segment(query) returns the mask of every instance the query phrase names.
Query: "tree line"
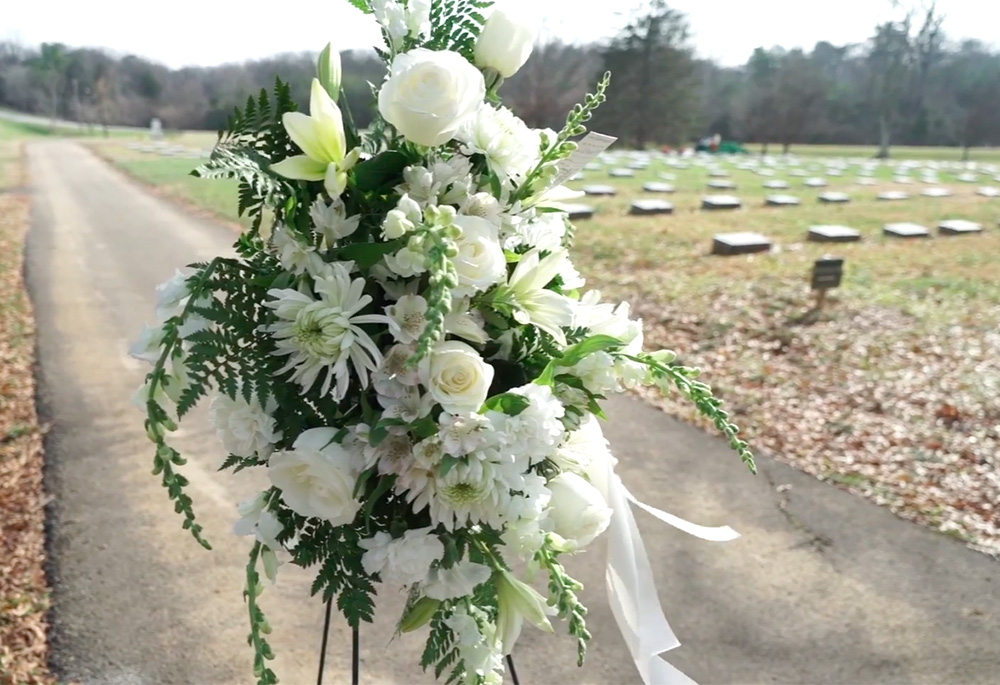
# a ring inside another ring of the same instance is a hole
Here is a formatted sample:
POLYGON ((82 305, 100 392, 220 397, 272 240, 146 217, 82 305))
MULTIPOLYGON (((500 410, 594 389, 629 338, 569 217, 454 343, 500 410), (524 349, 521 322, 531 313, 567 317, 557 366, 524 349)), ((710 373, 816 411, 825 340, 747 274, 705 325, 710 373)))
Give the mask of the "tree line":
MULTIPOLYGON (((811 50, 758 47, 741 67, 726 67, 695 56, 687 17, 661 0, 652 0, 614 37, 598 45, 573 45, 551 39, 538 45, 526 66, 503 86, 504 99, 530 126, 559 128, 567 110, 587 92, 606 69, 614 73, 607 103, 598 111, 592 127, 634 146, 681 146, 710 135, 757 145, 765 153, 772 144, 787 152, 795 144, 879 144, 879 156, 889 156, 892 145, 1000 146, 1000 52, 978 41, 949 39, 944 17, 933 4, 899 11, 899 16, 874 27, 869 40, 848 46, 819 41, 811 50)), ((288 54, 239 64, 174 69, 134 56, 116 57, 103 50, 48 43, 32 49, 10 41, 0 43, 0 107, 102 125, 148 126, 154 116, 168 129, 220 129, 235 106, 279 77, 290 83, 295 100, 305 109, 316 57, 314 53, 288 54)), ((371 84, 382 79, 384 68, 373 52, 353 51, 342 54, 345 96, 360 127, 369 124, 374 111, 371 84)))

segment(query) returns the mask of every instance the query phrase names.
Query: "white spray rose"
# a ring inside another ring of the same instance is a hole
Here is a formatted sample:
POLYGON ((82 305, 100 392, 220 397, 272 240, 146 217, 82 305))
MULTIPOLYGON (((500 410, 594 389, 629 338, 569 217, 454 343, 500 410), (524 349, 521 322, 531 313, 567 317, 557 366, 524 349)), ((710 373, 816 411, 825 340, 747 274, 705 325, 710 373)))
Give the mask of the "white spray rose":
POLYGON ((488 390, 493 381, 494 369, 482 359, 475 349, 465 343, 457 341, 439 342, 430 354, 421 363, 420 376, 421 382, 445 411, 454 414, 478 411, 487 398, 488 390))
POLYGON ((360 468, 360 459, 339 444, 332 441, 338 430, 328 427, 307 430, 296 439, 291 450, 276 452, 271 456, 267 470, 271 483, 281 490, 281 498, 288 507, 302 516, 325 519, 335 526, 351 523, 362 505, 352 496, 360 468))
POLYGON ((420 145, 437 146, 449 141, 465 120, 477 111, 485 96, 485 84, 482 74, 460 54, 450 51, 435 51, 419 48, 397 56, 393 61, 389 77, 379 92, 378 107, 382 116, 408 139, 420 145))
POLYGON ((572 549, 578 549, 586 546, 607 529, 613 512, 598 489, 580 476, 569 472, 565 472, 548 482, 548 487, 551 493, 549 517, 553 524, 555 533, 565 539, 572 549))
POLYGON ((458 287, 453 291, 455 296, 462 297, 486 290, 506 277, 506 259, 498 239, 498 228, 487 220, 479 217, 459 215, 455 217, 454 224, 462 229, 462 234, 456 241, 458 255, 453 259, 458 276, 458 287))
POLYGON ((527 14, 519 14, 507 9, 496 8, 487 20, 475 46, 475 60, 477 65, 483 68, 492 68, 505 78, 511 77, 523 66, 530 56, 537 33, 537 23, 527 14))

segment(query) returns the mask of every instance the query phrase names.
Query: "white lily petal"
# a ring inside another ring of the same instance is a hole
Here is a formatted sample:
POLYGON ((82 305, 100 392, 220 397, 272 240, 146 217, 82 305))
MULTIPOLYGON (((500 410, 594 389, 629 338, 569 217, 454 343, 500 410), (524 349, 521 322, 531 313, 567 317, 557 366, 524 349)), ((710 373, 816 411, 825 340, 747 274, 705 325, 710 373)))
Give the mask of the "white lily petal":
POLYGON ((289 136, 302 151, 308 157, 318 161, 333 161, 325 159, 324 149, 321 143, 318 130, 313 119, 309 116, 300 112, 286 112, 281 120, 289 136))
POLYGON ((347 173, 331 162, 326 169, 324 180, 324 185, 331 198, 336 198, 340 196, 346 188, 347 182, 347 173))
POLYGON ((310 115, 316 135, 317 142, 323 156, 316 158, 331 162, 339 162, 344 159, 346 148, 342 114, 338 106, 329 95, 317 79, 313 79, 310 104, 310 115))
POLYGON ((324 180, 328 165, 316 161, 307 156, 297 155, 271 165, 271 169, 276 173, 287 178, 298 180, 315 181, 324 180))

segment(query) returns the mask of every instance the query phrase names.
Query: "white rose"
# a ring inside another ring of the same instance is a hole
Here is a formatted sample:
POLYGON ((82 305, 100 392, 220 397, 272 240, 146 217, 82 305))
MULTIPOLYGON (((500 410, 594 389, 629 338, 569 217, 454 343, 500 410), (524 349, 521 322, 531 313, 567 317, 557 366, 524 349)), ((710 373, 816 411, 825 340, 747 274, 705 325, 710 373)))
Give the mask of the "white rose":
POLYGON ((455 296, 462 297, 483 291, 506 277, 506 259, 498 239, 498 228, 487 220, 479 217, 458 215, 453 223, 462 229, 462 235, 456 240, 458 254, 453 260, 457 272, 459 286, 454 291, 455 296))
POLYGON ((362 504, 352 497, 359 471, 359 460, 341 445, 332 441, 338 430, 328 427, 308 430, 297 437, 291 450, 277 452, 272 455, 268 465, 267 472, 272 484, 281 490, 281 498, 290 509, 303 516, 325 519, 335 526, 352 523, 362 504))
POLYGON ((390 75, 379 92, 378 105, 380 114, 404 136, 419 145, 436 146, 449 141, 465 120, 477 111, 485 96, 485 85, 482 73, 459 54, 451 51, 435 51, 419 48, 397 56, 392 63, 390 75))
POLYGON ((512 76, 523 66, 531 54, 537 31, 537 22, 531 20, 530 15, 521 14, 498 8, 488 18, 475 46, 475 60, 477 65, 483 68, 492 68, 505 78, 512 76))
POLYGON ((548 482, 548 487, 551 493, 549 517, 553 524, 554 532, 566 540, 574 550, 584 547, 608 528, 613 512, 598 489, 583 478, 573 473, 565 472, 548 482))
POLYGON ((454 414, 468 412, 477 412, 485 401, 494 375, 494 368, 487 364, 473 348, 465 343, 457 341, 439 342, 428 357, 424 359, 421 365, 421 381, 435 401, 439 403, 445 411, 454 414))

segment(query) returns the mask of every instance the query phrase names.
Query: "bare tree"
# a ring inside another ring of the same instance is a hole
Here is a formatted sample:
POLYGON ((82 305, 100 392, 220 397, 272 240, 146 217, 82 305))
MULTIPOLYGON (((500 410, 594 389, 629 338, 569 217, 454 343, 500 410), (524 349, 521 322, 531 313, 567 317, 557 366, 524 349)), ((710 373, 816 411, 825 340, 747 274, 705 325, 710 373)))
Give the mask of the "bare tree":
POLYGON ((559 129, 565 119, 566 113, 575 103, 580 102, 593 84, 592 80, 600 65, 600 58, 588 47, 569 45, 557 40, 549 39, 536 45, 527 63, 503 87, 504 98, 510 106, 529 126, 559 129))

